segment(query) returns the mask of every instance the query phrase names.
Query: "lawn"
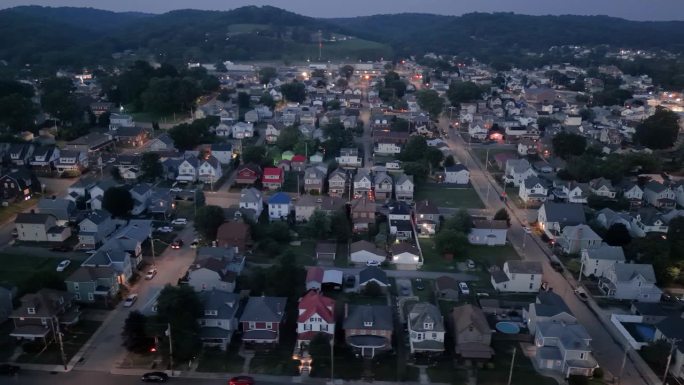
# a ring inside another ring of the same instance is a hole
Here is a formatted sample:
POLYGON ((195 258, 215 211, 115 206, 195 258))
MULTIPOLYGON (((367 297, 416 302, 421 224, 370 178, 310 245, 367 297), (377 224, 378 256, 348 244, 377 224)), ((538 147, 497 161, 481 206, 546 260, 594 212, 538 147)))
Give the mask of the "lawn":
POLYGON ((162 115, 150 112, 136 112, 130 114, 135 122, 157 122, 163 124, 168 124, 179 123, 188 118, 189 118, 189 115, 184 113, 178 113, 167 115, 162 115))
POLYGON ((434 300, 434 294, 433 290, 434 286, 434 281, 429 279, 423 279, 422 282, 425 289, 419 290, 417 287, 416 279, 412 279, 412 285, 413 295, 418 297, 421 302, 427 302, 432 303, 434 300))
POLYGON ((446 271, 448 272, 456 270, 456 261, 450 261, 440 256, 435 249, 434 244, 434 240, 431 238, 420 238, 419 242, 421 249, 424 263, 421 270, 432 271, 446 271))
MULTIPOLYGON (((337 343, 334 347, 334 378, 348 381, 351 380, 359 380, 363 372, 363 362, 360 358, 355 357, 348 347, 337 343)), ((312 364, 312 370, 309 376, 316 378, 321 378, 330 379, 330 359, 328 358, 319 360, 319 362, 314 361, 312 364)))
MULTIPOLYGON (((506 170, 499 170, 499 169, 494 160, 495 155, 503 153, 516 154, 518 153, 514 150, 505 148, 490 148, 488 157, 489 165, 488 169, 494 171, 498 171, 502 172, 506 170)), ((487 158, 487 148, 476 148, 472 150, 473 152, 484 167, 487 158)))
POLYGON ((411 366, 407 366, 404 360, 396 355, 389 356, 385 355, 380 357, 373 362, 373 368, 374 380, 381 381, 399 382, 402 381, 418 381, 419 373, 418 368, 411 366))
POLYGON ((13 216, 26 210, 32 207, 37 204, 38 198, 28 200, 11 203, 6 207, 0 207, 0 223, 3 223, 7 221, 13 216))
POLYGON ((520 258, 516 251, 511 245, 499 246, 491 246, 469 245, 465 256, 461 258, 456 258, 453 262, 439 256, 434 246, 434 240, 429 238, 421 238, 419 241, 423 255, 424 263, 422 269, 428 271, 440 271, 451 272, 456 270, 456 262, 468 259, 473 259, 479 265, 483 265, 487 267, 495 265, 502 266, 505 261, 510 260, 519 260, 520 258))
MULTIPOLYGON (((81 348, 86 343, 101 324, 101 322, 95 321, 82 321, 68 330, 64 335, 63 343, 64 347, 64 351, 68 362, 81 348)), ((62 364, 59 345, 54 342, 48 345, 47 349, 33 353, 25 353, 18 357, 17 362, 22 363, 47 364, 62 364)), ((43 343, 35 342, 39 345, 43 343)))
POLYGON ((436 383, 461 384, 466 384, 467 376, 465 370, 459 370, 455 368, 454 363, 452 359, 444 359, 439 361, 436 365, 427 368, 427 372, 430 382, 436 383))
MULTIPOLYGON (((315 246, 315 241, 311 240, 302 240, 299 245, 291 245, 289 244, 281 245, 281 255, 289 251, 291 251, 295 257, 295 263, 299 266, 308 266, 314 264, 315 246)), ((252 263, 274 263, 277 259, 275 254, 270 254, 263 250, 256 250, 249 258, 252 263)))
POLYGON ((298 184, 299 172, 294 171, 284 172, 284 179, 281 191, 296 193, 298 192, 298 188, 303 190, 304 184, 300 179, 298 184))
POLYGON ((182 201, 178 200, 174 202, 176 203, 175 213, 176 218, 185 218, 189 221, 194 220, 196 209, 194 201, 182 201))
POLYGON ((470 209, 481 209, 485 208, 481 200, 474 189, 470 187, 462 188, 452 188, 440 186, 436 184, 426 184, 416 188, 415 201, 424 200, 430 200, 439 207, 459 208, 470 209))
MULTIPOLYGON (((61 260, 60 258, 44 257, 3 253, 0 257, 3 263, 3 267, 0 271, 0 282, 7 282, 21 287, 28 283, 29 280, 37 274, 53 273, 57 276, 63 279, 68 277, 71 273, 77 269, 79 264, 74 260, 64 272, 56 272, 55 270, 58 264, 61 260)), ((69 254, 65 254, 65 260, 69 254)))
POLYGON ((202 351, 197 369, 198 372, 217 372, 242 373, 244 361, 244 359, 237 354, 240 347, 240 342, 238 338, 234 338, 227 351, 222 351, 217 348, 213 349, 209 348, 202 351))
POLYGON ((554 379, 539 375, 534 369, 530 360, 522 354, 520 346, 516 342, 501 341, 491 343, 495 353, 491 361, 493 367, 489 369, 481 369, 477 371, 477 377, 478 383, 493 385, 500 385, 507 384, 513 349, 514 345, 517 349, 513 371, 513 385, 523 385, 527 384, 544 385, 558 385, 554 379))
POLYGON ((281 333, 280 343, 273 350, 267 351, 257 351, 250 364, 249 371, 250 374, 261 374, 285 376, 294 376, 299 374, 298 366, 300 361, 293 360, 292 357, 296 340, 296 334, 293 329, 291 332, 287 332, 281 333))

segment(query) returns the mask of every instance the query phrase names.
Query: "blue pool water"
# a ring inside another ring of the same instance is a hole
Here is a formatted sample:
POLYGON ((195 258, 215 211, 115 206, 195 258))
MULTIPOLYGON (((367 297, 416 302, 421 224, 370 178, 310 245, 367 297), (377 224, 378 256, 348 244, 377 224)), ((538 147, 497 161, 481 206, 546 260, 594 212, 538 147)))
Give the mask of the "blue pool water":
POLYGON ((498 322, 495 326, 496 329, 500 332, 507 334, 518 334, 520 331, 520 327, 514 323, 503 321, 505 322, 498 322))
POLYGON ((655 333, 655 329, 651 325, 641 324, 635 324, 634 327, 635 333, 640 337, 642 341, 652 341, 655 333))

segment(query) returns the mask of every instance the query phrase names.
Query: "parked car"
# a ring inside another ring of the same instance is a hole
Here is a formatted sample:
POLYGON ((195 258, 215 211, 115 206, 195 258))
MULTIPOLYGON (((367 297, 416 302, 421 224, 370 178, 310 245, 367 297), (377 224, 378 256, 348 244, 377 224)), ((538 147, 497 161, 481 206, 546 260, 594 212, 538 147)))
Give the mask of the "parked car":
POLYGON ((467 262, 467 268, 470 269, 474 269, 476 266, 474 261, 470 259, 468 259, 467 262))
POLYGON ((354 275, 347 275, 345 279, 345 286, 349 288, 353 288, 355 285, 356 280, 354 275))
POLYGON ((174 187, 169 189, 170 192, 179 193, 183 191, 183 189, 179 187, 174 187))
POLYGON ((249 376, 235 376, 237 377, 233 377, 229 380, 228 385, 254 385, 254 382, 255 383, 253 378, 249 376))
POLYGON ((0 375, 5 375, 10 376, 18 374, 20 371, 20 367, 15 365, 7 364, 0 364, 0 375))
POLYGON ((139 295, 134 293, 127 296, 123 303, 123 306, 126 307, 131 307, 136 301, 139 295))
POLYGON ((153 269, 148 270, 145 276, 146 281, 147 280, 150 280, 154 278, 154 277, 157 273, 157 269, 155 268, 151 268, 153 269))
POLYGON ((72 250, 72 248, 66 245, 58 245, 56 246, 51 248, 51 251, 60 252, 68 252, 72 250))
POLYGON ((575 289, 574 292, 579 298, 579 299, 583 301, 587 301, 588 300, 588 296, 586 292, 585 292, 583 288, 579 288, 579 287, 575 289))
POLYGON ((469 289, 466 283, 464 282, 459 282, 459 288, 462 294, 467 295, 471 294, 470 293, 469 289))
POLYGON ((524 232, 528 234, 531 234, 531 230, 528 226, 524 226, 523 229, 524 232))
POLYGON ((180 226, 187 225, 188 222, 186 218, 176 218, 170 223, 173 225, 180 226))
POLYGON ((62 260, 58 265, 56 269, 56 271, 61 272, 63 271, 70 265, 71 261, 69 260, 62 260))
POLYGON ((558 272, 561 273, 565 270, 564 269, 561 263, 556 261, 551 261, 550 264, 553 269, 558 272))
POLYGON ((168 233, 173 232, 173 228, 172 228, 168 226, 162 226, 164 227, 160 227, 156 230, 162 233, 168 233))
POLYGON ((199 245, 199 242, 196 240, 194 241, 190 244, 190 246, 192 249, 196 249, 199 245))
POLYGON ((171 244, 171 248, 174 249, 180 249, 184 244, 184 243, 181 239, 177 239, 171 244))
POLYGON ((144 382, 167 382, 168 380, 168 376, 166 373, 162 372, 149 372, 142 375, 141 380, 144 382))
POLYGON ((368 260, 366 263, 367 266, 372 266, 377 267, 381 265, 381 262, 374 260, 368 260))
POLYGON ((417 290, 424 290, 425 288, 424 282, 423 282, 421 278, 417 278, 416 280, 415 278, 415 286, 417 290))

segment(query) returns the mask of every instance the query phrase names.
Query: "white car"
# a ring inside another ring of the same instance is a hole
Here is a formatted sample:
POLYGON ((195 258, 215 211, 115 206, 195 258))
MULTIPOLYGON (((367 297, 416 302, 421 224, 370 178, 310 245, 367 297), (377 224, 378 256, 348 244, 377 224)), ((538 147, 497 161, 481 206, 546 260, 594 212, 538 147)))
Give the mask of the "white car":
POLYGON ((468 259, 467 262, 467 268, 470 269, 475 269, 476 265, 474 261, 470 259, 468 259))
POLYGON ((531 234, 531 229, 529 227, 525 226, 524 225, 523 230, 524 232, 528 234, 531 234))
POLYGON ((169 233, 173 231, 174 230, 170 227, 168 226, 164 226, 157 229, 157 231, 164 233, 169 233))
POLYGON ((459 288, 463 295, 469 295, 470 293, 469 289, 466 283, 464 282, 460 282, 459 284, 459 288))
POLYGON ((123 306, 126 307, 131 307, 136 301, 138 297, 138 294, 131 294, 127 296, 123 303, 123 306))
POLYGON ((368 260, 366 264, 367 266, 371 266, 378 267, 381 265, 381 262, 374 260, 368 260))
POLYGON ((188 222, 186 218, 176 218, 170 223, 173 225, 187 225, 188 222))
POLYGON ((151 268, 153 269, 148 270, 145 276, 146 281, 147 280, 151 280, 156 275, 157 271, 155 268, 151 268))
POLYGON ((71 261, 69 260, 62 260, 58 265, 56 269, 56 271, 61 272, 63 271, 70 265, 71 261))
POLYGON ((183 189, 179 187, 174 187, 169 190, 170 192, 179 193, 183 191, 183 189))

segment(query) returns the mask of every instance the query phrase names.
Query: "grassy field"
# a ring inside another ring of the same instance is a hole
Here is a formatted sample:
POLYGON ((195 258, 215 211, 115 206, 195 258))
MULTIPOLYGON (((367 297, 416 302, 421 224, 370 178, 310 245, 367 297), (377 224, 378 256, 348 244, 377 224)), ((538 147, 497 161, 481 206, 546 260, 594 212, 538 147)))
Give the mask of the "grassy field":
POLYGON ((0 207, 0 223, 3 223, 7 221, 16 214, 20 213, 37 204, 38 198, 28 200, 11 203, 6 207, 0 207))
POLYGON ((499 246, 489 246, 469 245, 465 256, 455 256, 453 261, 446 260, 439 255, 435 249, 434 244, 434 240, 429 238, 421 238, 419 240, 424 260, 423 270, 432 271, 455 271, 457 262, 472 258, 478 265, 487 267, 496 265, 501 267, 506 260, 519 260, 520 257, 511 245, 499 246))
MULTIPOLYGON (((0 254, 0 260, 2 260, 2 269, 0 269, 0 282, 7 282, 21 287, 29 280, 37 274, 49 273, 54 272, 57 277, 66 278, 77 269, 79 264, 74 260, 64 272, 55 272, 58 263, 63 259, 57 258, 32 256, 28 255, 4 254, 0 254)), ((65 253, 64 259, 68 259, 68 253, 65 253)))
MULTIPOLYGON (((75 326, 71 327, 69 331, 65 333, 63 342, 65 354, 68 362, 90 338, 99 327, 102 322, 92 321, 81 321, 75 326)), ((25 353, 17 358, 17 362, 22 363, 47 364, 61 364, 62 362, 58 343, 51 343, 46 349, 34 354, 25 353)), ((35 344, 41 344, 39 341, 35 344)))
POLYGON ((418 187, 415 194, 415 201, 429 199, 439 207, 474 209, 481 209, 485 208, 476 191, 472 188, 450 188, 444 187, 434 184, 429 184, 418 187))

